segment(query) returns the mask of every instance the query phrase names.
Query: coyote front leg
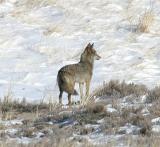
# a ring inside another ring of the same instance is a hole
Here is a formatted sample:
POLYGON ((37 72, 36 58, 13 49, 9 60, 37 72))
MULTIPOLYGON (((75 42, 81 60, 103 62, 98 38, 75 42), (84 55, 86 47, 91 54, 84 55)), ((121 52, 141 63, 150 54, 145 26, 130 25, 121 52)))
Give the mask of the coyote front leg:
POLYGON ((86 83, 86 97, 90 96, 89 95, 90 85, 90 80, 87 80, 86 83))
POLYGON ((71 94, 68 94, 68 105, 71 106, 71 94))
POLYGON ((83 89, 84 83, 79 83, 80 95, 80 103, 84 102, 83 101, 83 97, 84 97, 83 93, 83 89))

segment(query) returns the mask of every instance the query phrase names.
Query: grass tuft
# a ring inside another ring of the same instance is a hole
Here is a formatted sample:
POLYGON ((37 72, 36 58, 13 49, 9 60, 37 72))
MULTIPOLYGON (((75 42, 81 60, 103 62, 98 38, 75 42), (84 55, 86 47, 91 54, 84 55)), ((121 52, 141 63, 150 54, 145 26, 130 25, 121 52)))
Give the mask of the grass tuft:
POLYGON ((153 11, 149 10, 150 11, 147 11, 140 17, 138 26, 138 30, 143 33, 148 33, 150 28, 154 21, 154 16, 153 11))
POLYGON ((103 83, 103 86, 96 89, 91 96, 91 97, 95 97, 96 95, 96 97, 109 96, 113 97, 120 98, 131 95, 134 95, 136 97, 142 96, 142 95, 146 94, 148 90, 147 89, 145 85, 139 85, 132 83, 127 84, 125 81, 121 82, 120 82, 117 80, 112 80, 108 83, 103 83))

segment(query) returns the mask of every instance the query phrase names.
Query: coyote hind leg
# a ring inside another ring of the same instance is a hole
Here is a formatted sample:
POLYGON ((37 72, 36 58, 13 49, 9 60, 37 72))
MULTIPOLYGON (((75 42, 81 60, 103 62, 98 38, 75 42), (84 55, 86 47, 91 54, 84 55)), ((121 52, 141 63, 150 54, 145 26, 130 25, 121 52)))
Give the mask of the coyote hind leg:
POLYGON ((71 106, 71 94, 68 94, 68 105, 71 106))
POLYGON ((62 104, 62 99, 63 91, 60 91, 59 98, 59 104, 62 104))

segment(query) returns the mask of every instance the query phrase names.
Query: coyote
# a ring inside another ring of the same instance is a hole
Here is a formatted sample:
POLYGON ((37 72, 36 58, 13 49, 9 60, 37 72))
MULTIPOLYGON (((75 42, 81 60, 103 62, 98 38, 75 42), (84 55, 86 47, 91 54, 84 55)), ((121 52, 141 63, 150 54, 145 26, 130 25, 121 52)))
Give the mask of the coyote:
POLYGON ((92 76, 94 61, 94 60, 98 60, 101 58, 97 53, 95 49, 93 48, 94 44, 90 44, 90 42, 86 47, 81 56, 79 63, 75 64, 67 65, 63 67, 58 71, 57 80, 59 88, 60 93, 59 96, 59 103, 62 104, 62 96, 63 92, 69 93, 68 94, 68 105, 71 105, 71 95, 78 95, 77 91, 74 89, 75 85, 75 83, 79 83, 80 95, 81 101, 82 103, 83 95, 83 86, 85 83, 86 87, 86 97, 90 96, 89 95, 89 92, 90 84, 92 76))

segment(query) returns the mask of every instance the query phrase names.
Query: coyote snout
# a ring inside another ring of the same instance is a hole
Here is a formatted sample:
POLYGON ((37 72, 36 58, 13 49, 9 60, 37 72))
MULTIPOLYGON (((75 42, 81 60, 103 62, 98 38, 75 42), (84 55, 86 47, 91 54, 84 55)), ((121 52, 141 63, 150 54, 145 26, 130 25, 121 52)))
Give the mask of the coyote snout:
POLYGON ((95 56, 95 60, 97 60, 101 59, 101 58, 97 53, 95 56))
POLYGON ((79 63, 75 64, 68 65, 63 67, 58 71, 57 80, 59 88, 60 93, 59 96, 59 102, 61 105, 62 101, 62 96, 63 92, 67 92, 68 94, 68 104, 71 105, 71 95, 76 95, 78 94, 76 90, 74 89, 75 85, 75 83, 79 83, 80 94, 81 100, 82 102, 83 94, 83 86, 85 83, 86 87, 86 97, 90 96, 89 95, 90 84, 92 76, 94 60, 98 60, 101 58, 97 53, 95 49, 93 48, 94 44, 90 44, 90 42, 86 47, 81 56, 79 63))

